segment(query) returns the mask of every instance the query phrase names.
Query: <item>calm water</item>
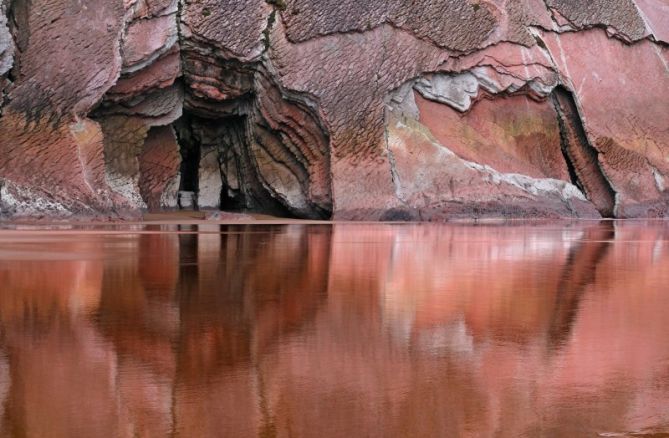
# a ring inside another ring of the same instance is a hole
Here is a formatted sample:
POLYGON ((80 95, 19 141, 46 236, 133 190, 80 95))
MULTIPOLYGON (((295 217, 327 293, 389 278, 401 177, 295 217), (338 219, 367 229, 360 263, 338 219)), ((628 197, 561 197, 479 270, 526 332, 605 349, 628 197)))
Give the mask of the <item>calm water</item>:
POLYGON ((0 437, 94 437, 177 436, 210 437, 409 437, 506 436, 510 437, 669 436, 669 225, 661 222, 586 223, 525 226, 391 225, 185 226, 113 227, 45 232, 0 230, 0 437))

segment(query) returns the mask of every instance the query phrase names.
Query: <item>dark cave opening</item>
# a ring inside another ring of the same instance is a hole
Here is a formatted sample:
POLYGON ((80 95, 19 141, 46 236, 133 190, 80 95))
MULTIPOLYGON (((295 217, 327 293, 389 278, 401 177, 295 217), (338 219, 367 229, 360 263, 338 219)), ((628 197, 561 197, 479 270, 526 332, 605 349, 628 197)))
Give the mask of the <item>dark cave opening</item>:
POLYGON ((200 154, 200 149, 194 140, 189 129, 187 129, 190 124, 190 116, 184 116, 175 123, 175 131, 177 135, 181 160, 180 171, 181 177, 179 189, 180 192, 188 192, 197 193, 199 180, 198 176, 199 172, 200 154))
POLYGON ((183 116, 174 123, 181 154, 181 180, 179 190, 180 208, 185 209, 256 213, 289 218, 296 218, 279 200, 271 196, 259 178, 249 149, 250 143, 247 126, 247 115, 228 115, 221 117, 216 117, 185 111, 183 116))

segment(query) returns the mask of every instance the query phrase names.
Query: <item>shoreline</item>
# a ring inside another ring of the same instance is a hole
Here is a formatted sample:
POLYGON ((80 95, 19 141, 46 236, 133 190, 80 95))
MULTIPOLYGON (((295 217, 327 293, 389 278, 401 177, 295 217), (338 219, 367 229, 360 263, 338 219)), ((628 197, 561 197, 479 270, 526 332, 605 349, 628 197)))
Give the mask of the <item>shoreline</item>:
MULTIPOLYGON (((224 225, 271 225, 425 225, 482 226, 536 226, 554 224, 576 224, 609 222, 616 223, 662 222, 669 221, 669 218, 632 218, 628 219, 612 218, 458 218, 440 221, 360 221, 338 220, 316 220, 279 217, 261 214, 222 212, 212 218, 207 218, 207 212, 182 212, 150 213, 143 215, 141 219, 119 219, 107 220, 86 218, 54 219, 49 218, 33 219, 0 220, 0 230, 1 234, 40 232, 76 234, 103 233, 123 234, 128 232, 149 233, 173 232, 178 233, 193 233, 189 230, 150 230, 146 229, 128 230, 114 228, 134 227, 224 225)), ((217 231, 207 231, 193 230, 197 232, 219 232, 217 231)))

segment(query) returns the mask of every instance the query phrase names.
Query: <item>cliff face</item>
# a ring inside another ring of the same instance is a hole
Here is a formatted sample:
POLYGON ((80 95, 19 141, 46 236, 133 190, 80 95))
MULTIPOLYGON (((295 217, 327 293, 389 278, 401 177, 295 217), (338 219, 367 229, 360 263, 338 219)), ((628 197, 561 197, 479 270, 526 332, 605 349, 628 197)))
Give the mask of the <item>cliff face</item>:
POLYGON ((147 209, 178 208, 179 191, 185 206, 191 191, 199 208, 247 209, 310 218, 381 220, 424 220, 466 217, 665 217, 669 210, 669 5, 663 0, 382 0, 198 0, 89 0, 84 6, 77 0, 0 0, 0 214, 4 217, 128 216, 147 209))

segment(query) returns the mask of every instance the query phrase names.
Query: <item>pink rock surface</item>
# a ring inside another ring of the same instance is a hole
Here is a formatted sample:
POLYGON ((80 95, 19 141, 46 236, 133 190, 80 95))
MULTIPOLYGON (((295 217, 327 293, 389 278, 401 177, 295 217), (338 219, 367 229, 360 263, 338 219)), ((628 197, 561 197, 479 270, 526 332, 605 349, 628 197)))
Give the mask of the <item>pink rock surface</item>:
POLYGON ((461 114, 449 106, 433 102, 416 95, 417 104, 420 112, 419 121, 428 128, 440 143, 448 146, 450 150, 463 159, 492 167, 501 172, 522 174, 535 178, 551 178, 569 181, 569 174, 561 152, 560 133, 556 113, 550 102, 536 102, 525 96, 518 96, 495 99, 484 99, 478 103, 466 114, 461 114))
POLYGON ((537 178, 511 172, 501 172, 489 166, 468 161, 437 141, 425 127, 414 121, 397 119, 391 114, 388 118, 388 148, 393 166, 393 180, 397 196, 402 202, 403 206, 390 211, 384 218, 390 220, 431 220, 452 218, 485 217, 588 217, 600 217, 597 212, 576 187, 564 180, 542 177, 537 178))
POLYGON ((592 27, 606 27, 608 32, 623 39, 635 41, 648 36, 648 28, 634 0, 591 0, 587 2, 576 0, 546 0, 547 6, 552 10, 554 19, 564 26, 575 30, 592 27))
POLYGON ((83 7, 73 0, 4 1, 0 14, 0 183, 8 195, 0 198, 0 212, 6 216, 111 213, 159 207, 158 196, 176 167, 194 174, 169 190, 191 191, 210 207, 245 209, 300 217, 375 220, 384 218, 445 219, 455 216, 587 216, 593 213, 619 217, 665 217, 669 212, 669 126, 668 9, 664 0, 600 0, 584 3, 572 0, 394 0, 390 1, 244 0, 97 0, 83 7), (169 159, 159 154, 155 141, 143 140, 148 131, 170 145, 169 159), (169 162, 169 172, 159 177, 142 157, 169 162), (176 152, 165 136, 174 126, 178 134, 176 152), (437 190, 451 181, 462 188, 453 193, 437 190), (72 133, 72 126, 85 126, 87 141, 72 133), (403 143, 401 151, 390 148, 390 133, 403 143), (201 155, 210 160, 206 172, 199 172, 201 155), (506 182, 489 187, 490 178, 506 182))
POLYGON ((127 29, 122 50, 123 56, 123 67, 125 71, 137 71, 155 59, 163 53, 172 48, 177 41, 177 24, 174 15, 165 15, 153 18, 138 20, 132 23, 127 29))
POLYGON ((645 40, 632 46, 608 38, 603 31, 594 30, 588 32, 557 35, 545 34, 545 40, 563 77, 575 91, 575 98, 580 110, 588 138, 600 153, 599 158, 602 168, 617 195, 616 215, 620 217, 639 216, 666 216, 669 207, 666 190, 669 185, 669 165, 667 161, 669 154, 669 70, 668 65, 669 51, 645 40))
POLYGON ((24 114, 31 120, 49 119, 51 114, 58 116, 74 113, 84 115, 91 109, 118 77, 121 65, 120 40, 123 29, 123 9, 120 0, 94 0, 82 8, 80 2, 73 0, 37 0, 24 5, 20 1, 16 8, 24 15, 26 29, 22 29, 18 44, 21 53, 17 63, 16 81, 10 90, 8 110, 24 114))
POLYGON ((273 10, 272 6, 263 0, 204 0, 204 1, 184 3, 182 13, 182 31, 186 37, 195 41, 203 40, 224 51, 227 57, 238 57, 245 60, 258 56, 262 52, 263 46, 262 42, 263 32, 267 26, 267 21, 271 11, 273 10))
POLYGON ((114 86, 108 91, 107 98, 111 100, 120 100, 129 97, 134 97, 155 88, 164 88, 172 85, 180 74, 180 63, 181 63, 179 51, 176 46, 174 48, 145 68, 120 78, 114 86))
POLYGON ((0 129, 5 128, 0 145, 0 166, 3 170, 1 191, 2 213, 11 216, 67 216, 75 214, 94 215, 101 213, 114 213, 115 207, 131 209, 126 203, 112 192, 105 179, 105 166, 103 154, 103 135, 99 124, 90 120, 84 120, 70 124, 61 124, 56 127, 43 124, 26 126, 23 118, 14 114, 5 114, 0 122, 0 129))
POLYGON ((669 44, 669 3, 664 0, 636 0, 636 4, 640 11, 642 17, 651 31, 655 39, 669 44))
POLYGON ((168 126, 151 128, 148 133, 139 157, 139 187, 142 197, 145 201, 149 210, 159 210, 163 208, 175 208, 179 177, 180 158, 178 145, 172 128, 168 126))
POLYGON ((17 42, 21 55, 14 68, 14 81, 8 92, 8 104, 2 110, 0 121, 0 175, 3 193, 0 210, 4 214, 26 216, 111 213, 126 206, 111 194, 104 178, 102 135, 98 124, 84 117, 118 78, 121 66, 119 43, 123 25, 123 9, 120 1, 93 1, 84 9, 77 1, 61 0, 56 1, 41 0, 25 4, 16 4, 15 11, 21 24, 26 26, 17 42))

